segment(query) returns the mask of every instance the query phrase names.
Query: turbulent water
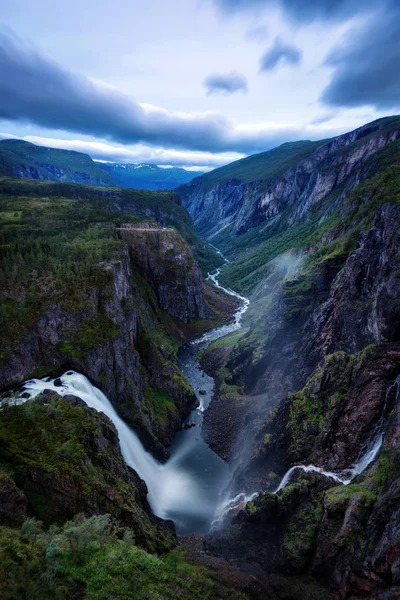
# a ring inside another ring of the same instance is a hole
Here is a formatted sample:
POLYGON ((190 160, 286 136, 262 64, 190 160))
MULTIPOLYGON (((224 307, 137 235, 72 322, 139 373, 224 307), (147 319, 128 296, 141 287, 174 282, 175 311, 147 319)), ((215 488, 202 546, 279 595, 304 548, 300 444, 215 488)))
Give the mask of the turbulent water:
POLYGON ((128 465, 132 467, 147 484, 149 505, 157 516, 174 520, 178 533, 185 534, 200 534, 208 532, 215 521, 219 519, 224 510, 230 508, 230 502, 238 502, 238 497, 231 500, 227 497, 225 491, 231 476, 229 466, 209 448, 202 437, 203 414, 211 401, 214 389, 214 380, 202 371, 197 362, 198 353, 209 346, 211 342, 240 328, 242 315, 247 309, 250 301, 231 290, 227 290, 218 284, 219 269, 209 276, 216 286, 239 300, 240 304, 231 323, 209 331, 181 348, 178 356, 181 369, 190 383, 199 401, 199 405, 189 416, 184 424, 193 426, 178 433, 170 449, 170 458, 166 463, 162 464, 155 460, 150 453, 146 452, 137 435, 118 415, 108 398, 83 375, 73 371, 68 371, 60 377, 61 385, 55 385, 56 380, 48 378, 26 381, 19 396, 11 402, 20 403, 27 401, 20 396, 27 391, 32 399, 45 390, 53 390, 62 396, 74 395, 80 398, 90 407, 103 412, 112 420, 118 432, 122 454, 128 465))

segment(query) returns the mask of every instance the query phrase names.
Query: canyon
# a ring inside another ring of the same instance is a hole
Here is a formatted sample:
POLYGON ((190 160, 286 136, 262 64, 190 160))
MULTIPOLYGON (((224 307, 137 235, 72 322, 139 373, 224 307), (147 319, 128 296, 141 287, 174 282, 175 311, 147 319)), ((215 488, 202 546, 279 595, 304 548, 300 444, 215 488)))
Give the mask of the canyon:
POLYGON ((96 191, 67 184, 24 184, 5 178, 1 183, 5 269, 3 297, 4 336, 0 368, 2 399, 0 515, 6 524, 19 527, 27 517, 63 521, 83 512, 88 517, 109 513, 122 525, 134 529, 138 544, 149 553, 169 553, 177 543, 176 530, 188 560, 207 567, 226 592, 251 598, 390 599, 400 592, 399 480, 400 268, 400 119, 390 116, 331 140, 288 144, 198 177, 170 194, 141 196, 129 191, 96 191), (30 440, 20 440, 19 422, 24 422, 38 442, 34 464, 26 458, 33 450, 30 440))

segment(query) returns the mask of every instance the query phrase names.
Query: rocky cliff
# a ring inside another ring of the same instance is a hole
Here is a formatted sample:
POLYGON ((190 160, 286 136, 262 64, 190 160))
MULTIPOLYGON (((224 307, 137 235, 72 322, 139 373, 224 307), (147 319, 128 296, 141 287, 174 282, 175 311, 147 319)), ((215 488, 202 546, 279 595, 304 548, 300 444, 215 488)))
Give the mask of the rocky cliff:
POLYGON ((253 456, 253 469, 258 470, 258 485, 265 489, 275 490, 279 481, 275 471, 283 474, 284 465, 313 463, 338 472, 354 463, 382 427, 384 441, 377 460, 370 465, 348 485, 341 485, 331 477, 318 473, 308 473, 298 469, 284 488, 276 493, 264 492, 235 517, 229 527, 208 540, 208 548, 245 567, 262 580, 267 593, 276 598, 301 598, 308 594, 312 598, 338 600, 368 597, 377 599, 396 598, 399 591, 399 558, 400 554, 398 528, 399 512, 399 436, 400 392, 397 379, 400 372, 400 344, 376 346, 353 357, 342 354, 329 357, 323 367, 318 369, 302 391, 287 400, 259 432, 263 439, 258 454, 253 456))
POLYGON ((243 176, 242 160, 230 165, 230 179, 216 178, 209 184, 205 175, 177 189, 194 221, 196 227, 206 239, 227 250, 233 250, 238 244, 229 239, 232 235, 239 236, 261 224, 275 227, 279 224, 287 226, 308 215, 314 207, 323 208, 325 214, 331 214, 343 200, 343 196, 365 179, 370 167, 365 163, 377 152, 400 137, 400 121, 395 116, 373 122, 327 142, 310 144, 300 151, 290 153, 292 167, 285 169, 288 164, 287 152, 280 156, 272 171, 267 161, 264 171, 260 168, 252 178, 243 176))

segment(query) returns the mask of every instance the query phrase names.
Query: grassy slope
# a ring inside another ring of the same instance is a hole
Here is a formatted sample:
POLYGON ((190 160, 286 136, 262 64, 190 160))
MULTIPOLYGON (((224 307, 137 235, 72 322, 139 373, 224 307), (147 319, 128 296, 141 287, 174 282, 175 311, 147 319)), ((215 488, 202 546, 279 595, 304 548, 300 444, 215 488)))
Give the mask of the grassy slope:
POLYGON ((67 179, 72 178, 77 174, 84 177, 88 177, 92 183, 103 181, 105 185, 114 185, 112 177, 99 168, 95 162, 86 154, 68 150, 56 149, 39 146, 20 140, 0 140, 0 175, 14 175, 14 169, 21 169, 32 168, 36 169, 42 179, 56 179, 49 170, 53 168, 60 169, 64 172, 67 179))

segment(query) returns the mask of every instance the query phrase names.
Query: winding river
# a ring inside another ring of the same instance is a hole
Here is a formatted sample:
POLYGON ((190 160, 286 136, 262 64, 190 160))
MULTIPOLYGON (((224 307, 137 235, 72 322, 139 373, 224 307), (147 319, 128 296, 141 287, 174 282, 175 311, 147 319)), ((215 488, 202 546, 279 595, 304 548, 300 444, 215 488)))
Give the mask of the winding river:
MULTIPOLYGON (((48 389, 52 390, 63 396, 70 394, 80 397, 88 406, 104 413, 110 418, 118 431, 122 455, 129 466, 133 468, 146 483, 148 488, 148 501, 154 513, 160 517, 174 520, 178 534, 184 535, 209 533, 214 523, 222 522, 225 514, 231 510, 235 510, 257 495, 240 493, 234 497, 229 492, 233 474, 230 466, 217 456, 203 440, 202 431, 204 412, 211 402, 214 390, 214 380, 202 371, 197 361, 199 353, 210 345, 214 340, 240 329, 242 317, 249 305, 249 300, 235 292, 220 285, 218 279, 221 268, 208 277, 218 287, 239 300, 239 306, 231 323, 211 330, 181 347, 178 358, 181 369, 191 385, 199 402, 198 406, 189 416, 171 446, 169 460, 162 464, 146 451, 135 432, 120 418, 108 398, 83 375, 69 370, 61 376, 55 386, 55 378, 33 379, 24 383, 17 396, 4 400, 0 404, 20 404, 48 389)), ((289 469, 282 479, 275 493, 287 485, 296 470, 321 473, 343 484, 348 484, 376 458, 382 444, 385 419, 385 407, 369 442, 354 465, 347 470, 337 473, 326 471, 316 465, 297 465, 289 469)), ((391 387, 396 386, 396 393, 400 394, 400 375, 391 387)))

